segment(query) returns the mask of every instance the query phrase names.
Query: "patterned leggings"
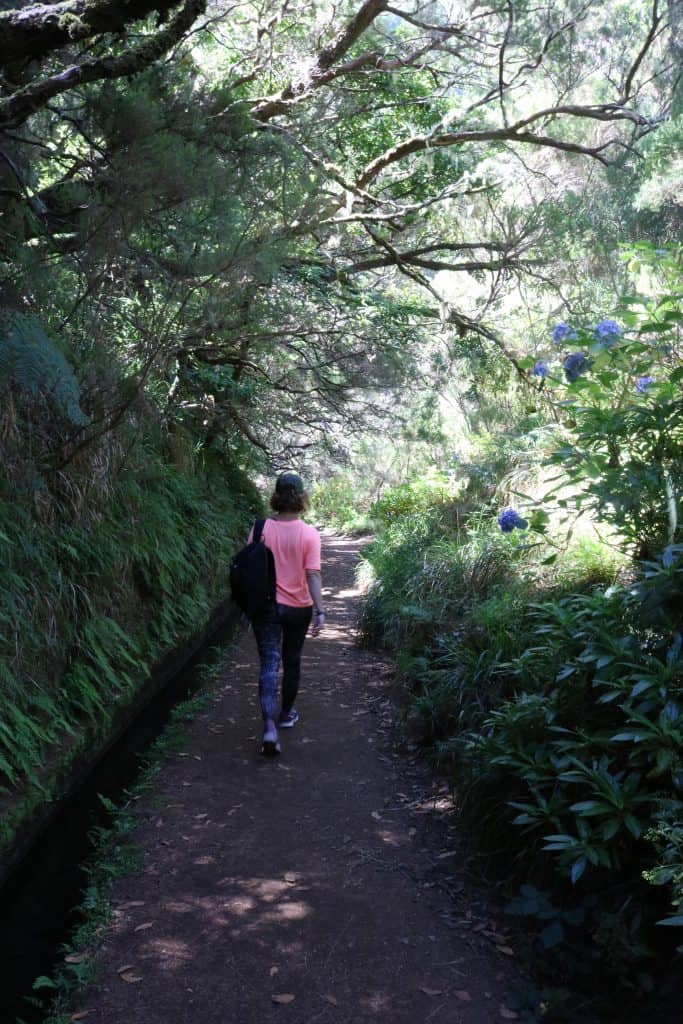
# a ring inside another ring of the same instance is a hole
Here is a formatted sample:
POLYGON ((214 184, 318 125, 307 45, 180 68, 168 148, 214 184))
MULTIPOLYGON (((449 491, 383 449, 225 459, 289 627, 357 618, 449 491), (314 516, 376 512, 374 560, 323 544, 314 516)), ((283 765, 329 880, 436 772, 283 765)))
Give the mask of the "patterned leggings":
POLYGON ((304 642, 312 616, 312 606, 300 607, 278 604, 268 617, 252 622, 260 660, 259 695, 263 719, 275 719, 277 714, 278 680, 281 661, 283 666, 282 691, 282 711, 287 713, 293 705, 299 688, 301 656, 304 642))

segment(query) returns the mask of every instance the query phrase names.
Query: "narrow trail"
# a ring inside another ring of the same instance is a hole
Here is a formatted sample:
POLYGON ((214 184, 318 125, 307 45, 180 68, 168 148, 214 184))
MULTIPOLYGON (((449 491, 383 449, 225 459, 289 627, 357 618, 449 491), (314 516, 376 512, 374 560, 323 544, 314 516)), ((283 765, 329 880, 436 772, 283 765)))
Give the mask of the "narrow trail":
POLYGON ((134 841, 143 850, 139 875, 116 882, 114 920, 101 937, 98 982, 80 1001, 81 1020, 111 1024, 343 1024, 362 1022, 401 1024, 481 1024, 514 1017, 504 1009, 503 991, 516 969, 497 916, 467 872, 447 799, 425 766, 409 752, 392 750, 387 666, 378 656, 355 647, 354 624, 358 603, 353 574, 361 544, 345 538, 324 537, 323 574, 329 623, 321 638, 306 641, 297 727, 281 733, 282 757, 266 761, 260 756, 256 677, 257 659, 253 637, 245 632, 215 684, 215 701, 193 722, 187 754, 171 758, 157 778, 154 793, 140 800, 134 841))

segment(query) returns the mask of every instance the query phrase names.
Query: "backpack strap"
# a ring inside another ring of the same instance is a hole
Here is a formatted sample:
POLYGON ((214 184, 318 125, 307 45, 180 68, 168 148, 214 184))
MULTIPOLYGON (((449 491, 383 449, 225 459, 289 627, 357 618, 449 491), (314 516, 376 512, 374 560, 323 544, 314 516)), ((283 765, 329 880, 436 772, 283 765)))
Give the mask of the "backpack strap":
POLYGON ((265 523, 265 519, 257 519, 254 523, 253 535, 252 536, 252 543, 259 543, 261 539, 263 530, 265 523))

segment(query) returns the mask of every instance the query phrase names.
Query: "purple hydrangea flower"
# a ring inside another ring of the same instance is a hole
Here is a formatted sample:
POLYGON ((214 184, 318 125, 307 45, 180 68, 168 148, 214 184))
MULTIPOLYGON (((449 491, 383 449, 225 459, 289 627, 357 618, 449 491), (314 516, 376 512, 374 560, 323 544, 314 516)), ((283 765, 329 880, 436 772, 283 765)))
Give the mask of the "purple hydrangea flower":
POLYGON ((600 341, 608 347, 615 343, 621 337, 622 331, 618 323, 612 319, 604 318, 594 327, 594 336, 597 341, 600 341))
POLYGON ((520 516, 514 508, 508 508, 499 514, 498 521, 499 526, 502 532, 507 533, 511 533, 515 528, 524 529, 528 526, 527 521, 520 516))
POLYGON ((543 378, 547 377, 549 373, 549 368, 547 362, 543 360, 538 360, 535 364, 532 371, 533 375, 543 378))
POLYGON ((655 382, 655 378, 651 376, 647 375, 637 378, 635 385, 635 389, 638 394, 645 394, 650 386, 655 382))
POLYGON ((566 323, 564 322, 559 322, 552 332, 552 339, 555 344, 560 344, 566 340, 575 340, 577 336, 575 330, 566 323))
POLYGON ((565 359, 563 365, 566 377, 569 382, 576 381, 585 370, 589 367, 590 363, 584 353, 580 352, 575 352, 568 355, 565 359))

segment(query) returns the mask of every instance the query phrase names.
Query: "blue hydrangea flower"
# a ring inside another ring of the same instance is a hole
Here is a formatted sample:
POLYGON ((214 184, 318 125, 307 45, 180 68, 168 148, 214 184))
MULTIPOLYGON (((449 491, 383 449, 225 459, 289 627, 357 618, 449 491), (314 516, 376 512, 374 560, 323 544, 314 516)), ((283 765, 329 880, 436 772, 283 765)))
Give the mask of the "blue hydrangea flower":
POLYGON ((655 382, 655 378, 648 375, 637 378, 635 385, 635 389, 638 394, 645 394, 650 386, 655 382))
POLYGON ((589 367, 590 363, 584 353, 580 352, 575 352, 568 355, 565 359, 563 365, 566 377, 569 382, 576 381, 585 370, 589 367))
POLYGON ((618 323, 612 319, 604 318, 594 327, 594 336, 597 341, 600 341, 608 347, 615 343, 621 337, 622 331, 618 323))
POLYGON ((543 378, 547 377, 549 373, 549 368, 547 362, 543 360, 538 360, 535 364, 532 371, 533 375, 543 378))
POLYGON ((515 528, 524 529, 528 526, 527 521, 520 516, 515 509, 510 507, 501 512, 498 517, 498 523, 502 532, 507 533, 511 533, 515 528))
POLYGON ((575 330, 566 323, 564 322, 559 322, 552 332, 552 339, 555 344, 560 344, 566 340, 575 340, 577 336, 575 330))

